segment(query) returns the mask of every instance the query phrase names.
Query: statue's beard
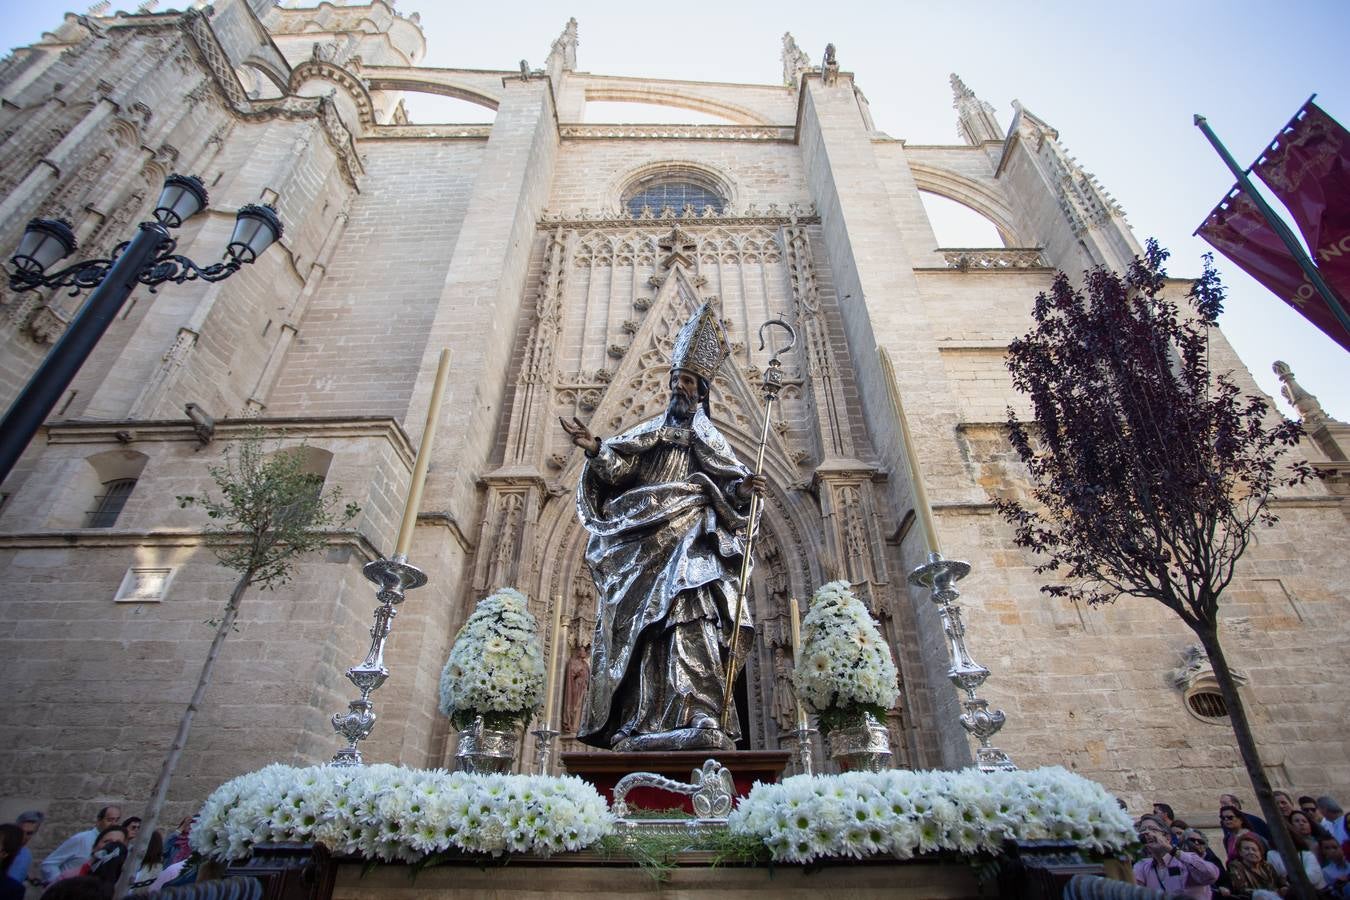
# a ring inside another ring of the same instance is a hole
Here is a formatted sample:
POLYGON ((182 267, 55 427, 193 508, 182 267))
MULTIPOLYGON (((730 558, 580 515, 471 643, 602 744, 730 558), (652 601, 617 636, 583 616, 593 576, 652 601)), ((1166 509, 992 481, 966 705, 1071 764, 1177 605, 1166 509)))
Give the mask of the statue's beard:
POLYGON ((687 422, 691 420, 698 406, 698 399, 677 391, 672 394, 668 408, 669 416, 674 420, 680 422, 687 422))

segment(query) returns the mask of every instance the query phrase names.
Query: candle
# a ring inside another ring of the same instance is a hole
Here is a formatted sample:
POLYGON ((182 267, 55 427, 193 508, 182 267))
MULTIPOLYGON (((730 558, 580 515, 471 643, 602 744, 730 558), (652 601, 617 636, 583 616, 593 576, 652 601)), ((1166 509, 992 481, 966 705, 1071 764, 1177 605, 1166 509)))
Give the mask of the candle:
POLYGON ((441 350, 432 394, 425 425, 414 466, 404 513, 396 545, 395 557, 406 558, 412 539, 430 457, 431 449, 438 423, 442 400, 448 378, 450 353, 448 348, 441 350))
MULTIPOLYGON (((800 617, 798 598, 790 597, 790 627, 793 661, 794 669, 799 659, 801 639, 800 634, 800 617)), ((796 708, 797 728, 804 731, 807 727, 807 720, 805 711, 800 699, 797 695, 794 686, 794 699, 796 708)))
POLYGON ((554 692, 556 681, 557 664, 559 660, 562 629, 561 622, 562 600, 560 596, 554 598, 551 634, 551 641, 547 661, 546 683, 545 690, 545 708, 542 725, 543 729, 551 729, 554 714, 556 707, 554 692))

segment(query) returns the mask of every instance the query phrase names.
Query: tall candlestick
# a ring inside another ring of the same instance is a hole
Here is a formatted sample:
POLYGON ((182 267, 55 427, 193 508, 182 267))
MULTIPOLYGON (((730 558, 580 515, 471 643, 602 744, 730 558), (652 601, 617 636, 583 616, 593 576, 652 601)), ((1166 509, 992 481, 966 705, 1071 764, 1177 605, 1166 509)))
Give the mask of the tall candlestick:
POLYGON ((545 695, 545 710, 542 724, 545 729, 551 728, 556 707, 554 693, 562 627, 561 623, 562 599, 559 595, 554 600, 551 633, 551 641, 547 658, 547 665, 545 695))
POLYGON ((395 558, 406 558, 414 532, 431 451, 449 371, 450 350, 446 348, 441 351, 426 421, 412 475, 408 496, 395 550, 395 558))
MULTIPOLYGON (((790 627, 794 670, 800 657, 800 615, 798 598, 790 597, 790 627)), ((799 729, 805 729, 807 725, 806 712, 794 688, 794 699, 796 710, 797 724, 799 729)))

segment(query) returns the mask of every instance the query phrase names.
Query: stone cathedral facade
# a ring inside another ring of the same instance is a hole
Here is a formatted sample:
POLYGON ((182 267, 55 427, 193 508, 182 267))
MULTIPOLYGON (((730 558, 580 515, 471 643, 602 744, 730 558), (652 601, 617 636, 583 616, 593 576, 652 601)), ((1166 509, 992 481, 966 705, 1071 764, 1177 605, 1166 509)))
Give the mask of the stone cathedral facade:
MULTIPOLYGON (((888 718, 897 765, 919 768, 970 764, 936 610, 905 578, 928 550, 915 520, 910 460, 925 479, 944 553, 973 563, 963 588, 971 653, 995 672, 983 693, 1009 716, 999 742, 1022 767, 1059 763, 1097 779, 1136 807, 1168 797, 1180 811, 1210 810, 1218 793, 1246 783, 1211 677, 1180 622, 1139 600, 1092 611, 1049 599, 990 502, 1021 485, 1000 424, 1014 396, 1001 358, 1055 271, 1124 265, 1140 248, 1118 205, 1068 153, 1055 127, 1018 107, 1009 126, 953 76, 960 144, 921 147, 876 131, 844 49, 815 66, 785 35, 782 80, 763 86, 592 75, 577 69, 575 21, 568 24, 540 67, 491 71, 419 67, 427 45, 417 17, 383 2, 278 7, 265 0, 226 0, 184 11, 76 15, 0 64, 0 246, 13 249, 30 216, 65 216, 75 227, 82 257, 106 255, 149 211, 167 172, 198 173, 211 191, 210 209, 179 230, 179 252, 210 262, 244 203, 274 202, 287 228, 283 241, 229 281, 135 293, 6 484, 0 514, 0 663, 11 739, 0 750, 0 796, 52 813, 51 838, 107 801, 137 812, 190 693, 232 577, 203 548, 201 514, 174 501, 210 487, 206 469, 256 424, 303 448, 309 469, 363 508, 282 590, 248 595, 195 726, 170 799, 185 812, 224 779, 270 762, 324 762, 340 745, 328 720, 356 695, 342 673, 364 655, 374 596, 360 566, 392 550, 441 347, 454 362, 411 558, 431 579, 398 610, 367 760, 444 766, 455 738, 436 708, 437 679, 455 632, 477 599, 498 586, 519 586, 543 621, 560 602, 574 643, 587 643, 595 604, 572 498, 581 464, 557 421, 575 415, 607 436, 662 409, 672 337, 694 307, 716 297, 734 350, 712 392, 712 417, 743 459, 753 459, 761 424, 759 323, 783 315, 799 332, 765 454, 770 494, 750 599, 758 634, 743 686, 749 748, 791 746, 787 603, 837 576, 854 582, 879 619, 901 671, 902 698, 888 718), (939 248, 919 192, 956 199, 994 222, 1003 248, 939 248), (583 125, 587 101, 637 101, 711 113, 728 125, 583 125), (487 125, 410 125, 403 101, 420 91, 478 103, 487 125), (215 419, 203 430, 183 413, 190 402, 215 419)), ((1281 526, 1260 535, 1229 594, 1226 638, 1275 784, 1349 794, 1347 637, 1344 426, 1323 419, 1306 451, 1334 474, 1281 503, 1281 526)), ((68 295, 0 289, 0 392, 8 404, 78 307, 68 295)), ((1213 352, 1256 392, 1244 366, 1216 332, 1213 352)))

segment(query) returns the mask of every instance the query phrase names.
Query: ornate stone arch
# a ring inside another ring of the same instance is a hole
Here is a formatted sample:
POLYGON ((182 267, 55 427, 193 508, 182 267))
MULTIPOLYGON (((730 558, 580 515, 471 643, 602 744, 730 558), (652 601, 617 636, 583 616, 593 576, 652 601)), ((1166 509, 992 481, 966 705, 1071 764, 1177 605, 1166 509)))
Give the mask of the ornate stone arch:
POLYGON ((331 82, 341 88, 351 99, 357 110, 361 125, 370 126, 374 124, 374 106, 366 85, 349 71, 330 62, 311 58, 300 63, 292 71, 285 92, 289 94, 298 94, 304 83, 311 80, 319 80, 331 82))
POLYGON ((1007 246, 1012 247, 1022 246, 1012 211, 1001 196, 986 185, 944 169, 910 161, 910 168, 917 188, 946 198, 965 206, 989 220, 998 231, 1007 246))

